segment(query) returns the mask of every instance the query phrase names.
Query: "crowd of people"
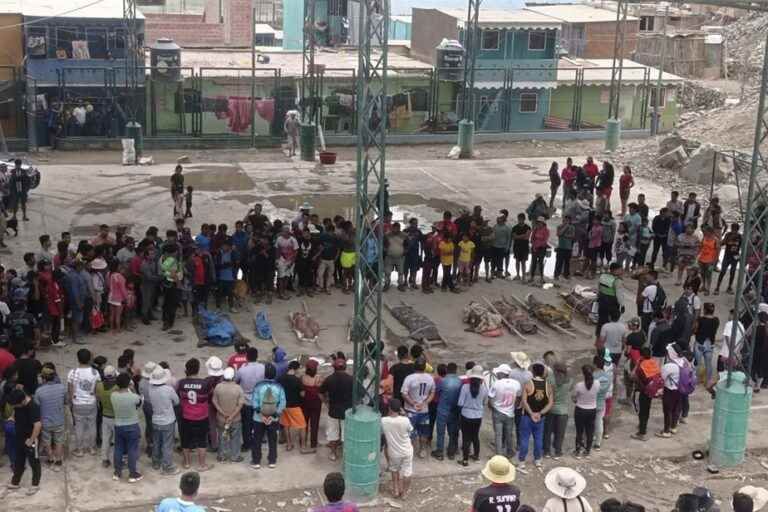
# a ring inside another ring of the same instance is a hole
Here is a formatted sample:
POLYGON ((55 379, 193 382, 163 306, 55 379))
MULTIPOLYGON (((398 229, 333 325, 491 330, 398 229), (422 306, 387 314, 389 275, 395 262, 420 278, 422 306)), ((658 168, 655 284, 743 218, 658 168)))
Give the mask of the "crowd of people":
MULTIPOLYGON (((721 332, 714 304, 698 297, 719 293, 724 276, 730 271, 726 292, 731 292, 742 244, 737 223, 727 231, 716 196, 703 210, 693 193, 682 203, 676 190, 654 217, 642 193, 629 203, 634 182, 627 166, 618 180, 622 214, 612 215, 613 166, 606 161, 600 170, 590 157, 583 166, 551 164, 549 203, 539 193, 514 225, 504 209, 490 222, 479 205, 454 217, 449 211, 425 233, 415 217, 403 226, 386 213, 374 223, 374 233, 382 238, 383 255, 371 236, 361 252, 371 268, 383 262, 383 290, 389 290, 396 274, 397 290, 458 291, 481 280, 507 279, 545 282, 544 267, 552 247, 555 253, 554 281, 571 278, 571 260, 583 265, 573 273, 597 284, 596 337, 589 364, 572 369, 550 349, 534 360, 521 351, 488 369, 475 362, 438 362, 417 343, 383 355, 378 401, 382 412, 382 455, 392 476, 392 496, 407 495, 415 457, 453 460, 465 467, 481 459, 480 433, 484 419, 492 422, 494 455, 483 473, 513 475, 530 461, 538 469, 567 455, 565 437, 571 417, 576 428, 571 457, 588 457, 610 439, 613 408, 638 403, 638 430, 632 438, 645 441, 653 399, 662 399, 663 425, 655 435, 665 438, 675 436, 689 413, 689 396, 700 379, 712 393, 720 370, 744 360, 746 329, 757 328, 751 377, 756 392, 766 386, 768 305, 755 321, 730 318, 721 332), (637 281, 637 315, 624 323, 619 283, 628 270, 637 281), (681 295, 674 302, 661 285, 659 274, 675 272, 681 295), (555 200, 562 186, 561 221, 553 234, 548 225, 556 215, 555 200)), ((135 321, 151 324, 160 308, 164 332, 174 327, 178 313, 196 318, 202 308, 227 306, 232 313, 247 302, 265 301, 353 290, 357 255, 355 225, 339 215, 321 220, 306 202, 290 221, 270 220, 258 204, 233 226, 204 222, 195 236, 186 223, 192 216, 193 188, 185 186, 183 169, 178 165, 170 181, 175 226, 161 240, 158 227, 150 227, 138 242, 122 227, 101 226, 96 237, 74 244, 68 232, 55 243, 47 233, 39 237, 39 251, 25 253, 23 269, 0 269, 0 316, 6 336, 0 337, 1 409, 5 434, 5 452, 15 468, 9 490, 18 489, 27 464, 33 472, 29 493, 38 492, 42 471, 41 456, 53 472, 61 469, 67 444, 72 457, 98 456, 116 480, 140 481, 139 454, 144 445, 153 469, 165 475, 178 474, 177 449, 184 469, 210 470, 207 451, 215 451, 217 463, 242 463, 261 470, 263 440, 267 445, 266 467, 276 468, 279 446, 305 454, 318 450, 321 417, 330 460, 338 460, 343 450, 345 412, 352 406, 352 381, 344 352, 327 357, 329 375, 321 360, 293 361, 280 346, 264 357, 256 347, 240 342, 226 361, 212 356, 203 365, 194 356, 180 369, 145 354, 143 362, 128 348, 115 362, 84 347, 77 351, 77 367, 61 376, 53 363, 37 360, 40 346, 84 345, 101 332, 135 328, 135 321)), ((474 505, 476 511, 498 510, 484 504, 519 504, 519 496, 491 485, 474 505)), ((545 508, 554 511, 568 507, 558 502, 545 508)), ((749 265, 761 264, 759 255, 750 256, 749 265)))

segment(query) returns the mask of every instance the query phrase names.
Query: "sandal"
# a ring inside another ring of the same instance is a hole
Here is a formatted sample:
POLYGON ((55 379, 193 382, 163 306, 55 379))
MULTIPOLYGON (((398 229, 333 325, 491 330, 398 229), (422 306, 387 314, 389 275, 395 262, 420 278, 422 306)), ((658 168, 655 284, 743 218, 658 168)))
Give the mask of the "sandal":
POLYGON ((285 447, 285 451, 292 451, 294 448, 293 444, 285 447))

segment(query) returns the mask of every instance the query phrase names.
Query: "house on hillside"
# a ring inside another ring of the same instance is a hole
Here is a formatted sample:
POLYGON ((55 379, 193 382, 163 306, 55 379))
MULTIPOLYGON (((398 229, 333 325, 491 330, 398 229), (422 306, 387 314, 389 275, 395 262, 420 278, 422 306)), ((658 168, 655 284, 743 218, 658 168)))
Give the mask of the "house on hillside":
POLYGON ((628 16, 626 21, 617 21, 615 11, 584 4, 563 4, 549 5, 545 3, 527 3, 525 9, 556 18, 563 23, 559 39, 559 49, 568 56, 591 59, 613 58, 614 35, 618 24, 623 23, 625 36, 624 57, 629 59, 635 50, 640 21, 638 17, 628 16))
MULTIPOLYGON (((476 129, 493 131, 506 130, 535 130, 544 128, 552 89, 556 86, 558 34, 563 23, 555 18, 526 9, 508 10, 480 9, 479 21, 481 35, 476 64, 474 102, 476 129)), ((414 9, 412 19, 411 56, 436 65, 436 48, 444 38, 462 41, 466 15, 466 9, 414 9)), ((449 125, 455 124, 461 95, 461 81, 441 79, 438 67, 438 122, 449 125)))

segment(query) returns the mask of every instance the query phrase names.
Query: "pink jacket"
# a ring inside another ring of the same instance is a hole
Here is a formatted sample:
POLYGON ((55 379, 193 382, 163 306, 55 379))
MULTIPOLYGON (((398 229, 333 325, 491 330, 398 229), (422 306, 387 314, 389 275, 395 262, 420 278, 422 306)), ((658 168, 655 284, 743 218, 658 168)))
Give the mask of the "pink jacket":
POLYGON ((541 227, 534 228, 531 234, 531 244, 532 250, 542 249, 547 247, 549 239, 549 229, 545 226, 541 227))
POLYGON ((124 276, 119 272, 112 272, 109 277, 109 291, 108 302, 113 303, 125 303, 128 298, 128 292, 124 276))

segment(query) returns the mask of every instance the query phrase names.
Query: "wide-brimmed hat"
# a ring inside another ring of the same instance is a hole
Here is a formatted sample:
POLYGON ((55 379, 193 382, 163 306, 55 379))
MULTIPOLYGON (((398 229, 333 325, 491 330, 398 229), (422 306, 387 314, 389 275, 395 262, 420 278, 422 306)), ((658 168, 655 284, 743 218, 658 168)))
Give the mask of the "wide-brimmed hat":
POLYGON ((752 498, 753 504, 753 512, 757 512, 763 508, 768 502, 768 490, 762 487, 757 487, 749 485, 739 489, 738 493, 744 494, 752 498))
POLYGON ((105 378, 108 377, 115 377, 117 376, 117 372, 114 366, 110 365, 108 365, 104 368, 103 373, 105 378))
POLYGON ((555 467, 545 476, 545 487, 554 495, 564 499, 573 499, 579 496, 583 492, 586 487, 586 481, 583 476, 571 468, 565 467, 555 467))
POLYGON ((231 367, 227 367, 227 368, 223 370, 223 379, 226 381, 230 381, 234 380, 235 376, 235 369, 231 367))
POLYGON ((528 369, 531 363, 530 359, 525 352, 519 351, 521 352, 511 352, 510 355, 515 364, 524 370, 528 369))
POLYGON ((205 362, 206 369, 209 376, 217 377, 222 375, 224 371, 223 364, 220 358, 216 356, 212 356, 205 362))
POLYGON ((144 365, 141 371, 141 376, 145 378, 151 378, 151 376, 157 365, 155 362, 149 361, 144 364, 144 365))
POLYGON ((466 376, 467 376, 471 379, 484 379, 484 371, 482 366, 478 365, 477 365, 472 368, 466 372, 466 376))
POLYGON ((107 268, 107 264, 105 260, 102 258, 97 258, 93 260, 92 260, 90 264, 90 268, 94 270, 103 270, 107 268))
POLYGON ((151 385, 162 385, 168 382, 169 377, 169 373, 163 368, 158 365, 153 371, 150 377, 149 376, 149 381, 151 385))
POLYGON ((482 475, 491 482, 501 484, 511 482, 515 480, 516 472, 515 466, 511 464, 505 456, 496 455, 489 460, 481 472, 482 475))
POLYGON ((506 375, 510 375, 512 371, 511 367, 507 364, 505 363, 501 364, 492 370, 492 373, 496 375, 502 374, 506 375))

